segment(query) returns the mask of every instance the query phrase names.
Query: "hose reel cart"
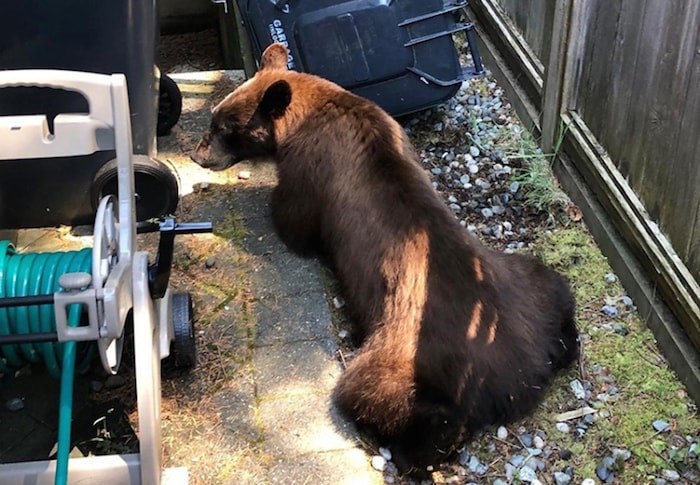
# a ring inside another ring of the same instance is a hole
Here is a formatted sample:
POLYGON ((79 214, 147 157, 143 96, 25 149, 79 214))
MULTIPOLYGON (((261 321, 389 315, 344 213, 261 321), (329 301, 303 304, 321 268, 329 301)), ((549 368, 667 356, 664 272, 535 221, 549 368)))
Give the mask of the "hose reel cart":
POLYGON ((10 87, 42 87, 76 92, 85 97, 89 106, 89 114, 57 114, 50 125, 45 115, 0 116, 0 165, 6 160, 22 161, 29 171, 33 160, 84 156, 105 151, 115 151, 118 171, 117 196, 107 195, 100 200, 95 216, 92 248, 71 252, 18 254, 8 241, 0 242, 0 379, 11 377, 18 368, 28 363, 45 363, 51 373, 60 377, 60 393, 57 459, 0 465, 0 482, 6 485, 22 484, 107 483, 132 484, 187 483, 187 473, 180 469, 161 471, 160 396, 160 360, 170 355, 176 365, 194 366, 194 336, 190 314, 178 312, 173 320, 173 301, 188 302, 188 294, 173 295, 168 286, 175 234, 211 232, 210 223, 178 223, 172 216, 137 224, 134 185, 134 159, 126 78, 122 73, 109 75, 59 70, 0 70, 0 89, 10 87), (89 351, 78 352, 78 343, 82 342, 98 354, 105 371, 114 375, 120 367, 126 319, 132 317, 140 447, 138 453, 78 458, 69 458, 73 386, 76 358, 89 359, 89 351), (159 251, 150 263, 148 253, 137 248, 136 233, 160 231, 159 251))

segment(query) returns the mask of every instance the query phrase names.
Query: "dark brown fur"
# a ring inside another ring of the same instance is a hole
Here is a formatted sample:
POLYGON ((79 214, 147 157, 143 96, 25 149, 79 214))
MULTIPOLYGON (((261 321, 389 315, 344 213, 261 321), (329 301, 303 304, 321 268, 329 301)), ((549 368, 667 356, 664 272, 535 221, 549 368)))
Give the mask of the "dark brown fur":
POLYGON ((333 396, 343 412, 391 447, 401 468, 435 463, 462 438, 488 425, 513 421, 534 410, 555 372, 571 363, 578 354, 577 333, 574 322, 574 301, 565 279, 533 258, 499 253, 485 248, 459 225, 432 186, 402 128, 377 106, 315 76, 286 71, 286 50, 275 44, 266 51, 259 74, 228 97, 214 111, 211 128, 192 157, 206 168, 223 169, 245 157, 270 156, 277 161, 279 181, 272 198, 274 222, 281 238, 293 250, 304 256, 320 255, 333 268, 341 284, 363 346, 340 379, 333 396))

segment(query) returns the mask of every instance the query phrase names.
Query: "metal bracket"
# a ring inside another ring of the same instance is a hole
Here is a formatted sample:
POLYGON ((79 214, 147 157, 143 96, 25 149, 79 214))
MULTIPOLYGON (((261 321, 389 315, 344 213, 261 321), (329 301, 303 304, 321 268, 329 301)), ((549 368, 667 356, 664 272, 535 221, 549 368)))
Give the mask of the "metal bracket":
POLYGON ((281 11, 286 14, 290 13, 291 9, 290 10, 289 0, 269 0, 275 7, 281 11))
POLYGON ((219 5, 223 4, 224 6, 224 12, 227 16, 228 12, 228 1, 226 0, 209 0, 214 4, 219 5))
POLYGON ((424 21, 428 19, 444 15, 448 13, 453 12, 467 8, 468 2, 466 1, 458 1, 453 4, 449 5, 445 5, 443 9, 407 19, 397 25, 400 27, 404 27, 416 23, 424 21))
POLYGON ((420 37, 411 40, 404 44, 404 47, 409 47, 414 45, 432 40, 441 37, 454 34, 455 33, 473 28, 473 24, 469 23, 460 23, 449 29, 420 37))
POLYGON ((160 232, 160 237, 158 251, 154 262, 148 266, 149 284, 151 295, 153 299, 158 299, 163 297, 167 289, 171 271, 173 256, 175 235, 182 234, 188 234, 211 233, 213 229, 212 223, 208 222, 188 223, 178 223, 174 217, 170 216, 159 221, 144 224, 140 224, 137 228, 137 233, 160 232))

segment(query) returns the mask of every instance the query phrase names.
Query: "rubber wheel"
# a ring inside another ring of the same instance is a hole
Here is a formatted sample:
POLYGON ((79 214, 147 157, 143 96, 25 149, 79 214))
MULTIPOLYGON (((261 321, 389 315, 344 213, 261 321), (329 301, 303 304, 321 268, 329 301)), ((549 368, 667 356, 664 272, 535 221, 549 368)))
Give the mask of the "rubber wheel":
MULTIPOLYGON (((134 181, 136 196, 136 217, 138 222, 171 214, 175 212, 179 199, 179 192, 178 181, 172 170, 166 165, 159 161, 143 155, 134 155, 134 181)), ((118 175, 116 158, 103 165, 95 176, 92 186, 92 199, 95 211, 102 197, 109 194, 118 195, 118 175)))
POLYGON ((196 342, 194 332, 194 317, 192 301, 189 293, 175 293, 172 297, 172 319, 174 338, 171 344, 171 361, 175 368, 184 369, 190 369, 194 367, 196 363, 196 342))
POLYGON ((157 123, 157 136, 163 136, 168 134, 178 121, 180 117, 182 108, 182 95, 180 90, 175 81, 165 74, 161 74, 160 78, 159 89, 158 114, 157 123))

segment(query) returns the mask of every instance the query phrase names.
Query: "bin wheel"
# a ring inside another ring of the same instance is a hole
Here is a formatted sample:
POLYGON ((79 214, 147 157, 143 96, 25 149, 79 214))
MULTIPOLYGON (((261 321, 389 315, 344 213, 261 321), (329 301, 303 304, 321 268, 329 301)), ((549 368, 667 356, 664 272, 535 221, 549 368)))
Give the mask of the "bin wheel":
POLYGON ((196 363, 196 343, 194 331, 194 317, 192 301, 189 293, 175 293, 172 297, 172 315, 173 333, 174 337, 171 346, 170 360, 175 368, 184 369, 190 369, 194 367, 196 363))
MULTIPOLYGON (((144 155, 135 155, 133 159, 134 171, 134 181, 136 196, 136 214, 137 222, 174 213, 179 200, 179 190, 177 178, 171 169, 163 163, 144 155)), ((103 197, 110 194, 118 195, 118 173, 117 162, 114 158, 102 166, 95 176, 92 186, 92 200, 95 208, 103 197)))
POLYGON ((158 116, 157 121, 157 135, 162 136, 167 135, 180 118, 182 106, 182 95, 180 90, 175 81, 165 74, 161 74, 159 88, 158 116))

